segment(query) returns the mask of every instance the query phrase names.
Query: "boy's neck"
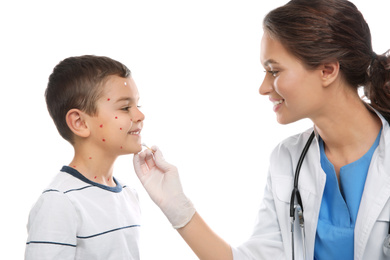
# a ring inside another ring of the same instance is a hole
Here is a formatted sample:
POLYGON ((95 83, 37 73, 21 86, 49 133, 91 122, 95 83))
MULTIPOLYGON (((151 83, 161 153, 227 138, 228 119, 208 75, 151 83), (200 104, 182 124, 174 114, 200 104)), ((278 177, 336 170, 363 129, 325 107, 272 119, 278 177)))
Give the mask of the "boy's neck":
POLYGON ((73 159, 70 163, 69 166, 73 168, 80 172, 83 176, 92 181, 106 186, 115 187, 116 185, 113 179, 113 166, 116 158, 109 158, 103 154, 99 153, 95 151, 87 154, 75 148, 75 154, 73 159))

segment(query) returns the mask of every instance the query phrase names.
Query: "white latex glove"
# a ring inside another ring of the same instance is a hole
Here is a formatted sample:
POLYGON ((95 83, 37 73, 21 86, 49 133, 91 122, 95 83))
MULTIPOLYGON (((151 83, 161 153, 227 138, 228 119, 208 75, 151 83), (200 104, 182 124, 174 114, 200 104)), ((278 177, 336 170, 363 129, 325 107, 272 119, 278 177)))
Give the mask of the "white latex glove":
POLYGON ((148 149, 134 156, 133 160, 135 172, 151 198, 160 208, 173 226, 176 229, 183 227, 191 220, 195 212, 195 209, 192 203, 185 195, 183 191, 178 172, 176 167, 166 162, 160 150, 155 146, 152 147, 153 152, 148 149))

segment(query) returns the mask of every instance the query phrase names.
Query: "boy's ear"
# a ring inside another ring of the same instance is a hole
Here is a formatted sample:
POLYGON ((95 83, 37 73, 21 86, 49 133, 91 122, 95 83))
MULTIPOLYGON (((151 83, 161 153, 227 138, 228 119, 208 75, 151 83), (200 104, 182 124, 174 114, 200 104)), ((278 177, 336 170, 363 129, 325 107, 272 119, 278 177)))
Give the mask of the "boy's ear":
POLYGON ((78 109, 70 109, 66 115, 66 121, 68 126, 72 132, 76 135, 80 137, 88 137, 90 134, 90 130, 87 125, 85 121, 86 117, 84 112, 83 112, 78 109))
POLYGON ((321 65, 320 66, 321 73, 321 77, 323 84, 324 87, 327 87, 333 83, 338 77, 340 69, 340 65, 338 61, 334 61, 334 62, 325 63, 321 65))

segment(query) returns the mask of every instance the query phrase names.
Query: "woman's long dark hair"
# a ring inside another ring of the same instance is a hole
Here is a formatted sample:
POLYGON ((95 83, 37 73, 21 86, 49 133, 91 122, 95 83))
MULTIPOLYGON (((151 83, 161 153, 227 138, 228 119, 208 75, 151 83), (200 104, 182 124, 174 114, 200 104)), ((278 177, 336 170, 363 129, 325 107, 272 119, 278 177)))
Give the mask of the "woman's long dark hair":
POLYGON ((371 106, 381 113, 390 122, 390 51, 378 56, 372 49, 370 29, 363 16, 353 3, 346 0, 293 0, 284 5, 268 13, 263 22, 264 30, 284 45, 291 53, 304 62, 305 66, 310 69, 314 69, 324 63, 337 60, 340 64, 340 70, 347 83, 357 89, 363 85, 365 95, 371 101, 371 106))

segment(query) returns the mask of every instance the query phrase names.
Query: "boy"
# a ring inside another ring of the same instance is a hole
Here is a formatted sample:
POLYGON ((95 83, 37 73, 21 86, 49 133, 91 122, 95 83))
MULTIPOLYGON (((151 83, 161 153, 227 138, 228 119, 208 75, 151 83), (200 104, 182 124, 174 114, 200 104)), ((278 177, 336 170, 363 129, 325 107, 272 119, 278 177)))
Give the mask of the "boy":
POLYGON ((28 237, 25 254, 26 260, 35 259, 140 259, 138 246, 140 221, 140 209, 136 192, 118 182, 113 176, 113 164, 119 155, 141 152, 141 133, 144 117, 138 106, 139 93, 128 68, 122 64, 107 57, 103 57, 87 55, 67 58, 57 65, 50 76, 45 95, 48 110, 61 136, 74 146, 74 157, 68 166, 64 166, 40 197, 30 213, 28 224, 28 237))

